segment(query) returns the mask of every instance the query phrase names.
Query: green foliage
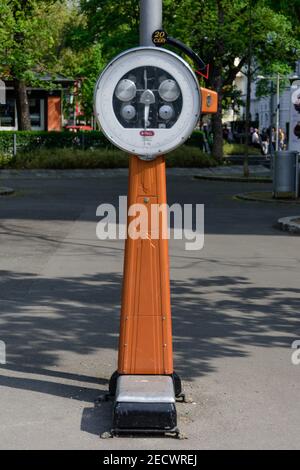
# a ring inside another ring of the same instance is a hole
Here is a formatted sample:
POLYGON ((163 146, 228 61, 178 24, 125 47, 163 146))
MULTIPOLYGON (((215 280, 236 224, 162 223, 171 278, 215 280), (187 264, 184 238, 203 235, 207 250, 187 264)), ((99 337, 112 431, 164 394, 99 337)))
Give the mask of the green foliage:
MULTIPOLYGON (((0 154, 11 156, 13 152, 13 136, 16 135, 17 148, 17 152, 26 153, 38 151, 38 152, 42 149, 53 149, 57 150, 66 148, 79 149, 108 149, 112 150, 116 148, 107 139, 101 131, 94 131, 73 133, 68 131, 59 132, 35 131, 0 131, 0 154)), ((186 146, 191 147, 200 148, 203 140, 201 131, 195 131, 186 143, 186 146)))
POLYGON ((234 81, 238 73, 247 74, 250 81, 260 68, 265 74, 270 68, 278 70, 291 70, 298 56, 297 51, 299 45, 290 20, 280 12, 275 12, 266 0, 208 0, 195 2, 194 0, 185 0, 179 3, 173 14, 173 22, 169 20, 171 33, 182 38, 189 45, 202 56, 205 61, 211 64, 210 75, 207 85, 219 92, 219 108, 217 113, 212 119, 214 138, 213 153, 220 161, 223 155, 222 142, 222 118, 223 106, 230 107, 231 102, 236 108, 238 97, 232 99, 234 81))
POLYGON ((51 65, 55 60, 54 48, 55 44, 55 32, 59 19, 59 11, 62 6, 63 2, 59 1, 35 0, 0 0, 0 15, 1 19, 0 32, 1 47, 0 50, 0 77, 8 79, 15 79, 24 80, 28 84, 36 84, 38 81, 36 72, 42 73, 47 70, 51 69, 51 65))
MULTIPOLYGON (((174 20, 170 25, 171 31, 182 36, 184 40, 203 56, 206 61, 211 63, 211 76, 209 82, 214 87, 221 77, 222 86, 231 85, 236 75, 246 63, 248 51, 249 35, 249 0, 209 0, 196 2, 192 0, 185 0, 179 3, 173 18, 174 20), (195 21, 198 17, 199 21, 195 21)), ((295 50, 299 45, 293 33, 292 23, 282 14, 275 11, 263 0, 251 0, 253 8, 251 25, 253 37, 253 48, 256 64, 265 68, 270 65, 293 65, 296 58, 295 50)))
POLYGON ((13 151, 13 135, 16 134, 17 142, 17 152, 37 152, 41 149, 85 148, 113 148, 112 144, 108 141, 102 133, 98 131, 74 133, 70 132, 57 132, 35 131, 20 131, 16 133, 12 131, 4 131, 0 133, 0 153, 3 155, 12 155, 13 151))
POLYGON ((64 49, 61 54, 60 66, 59 70, 68 76, 81 78, 81 87, 79 91, 79 99, 85 115, 89 117, 93 114, 93 97, 95 84, 100 73, 104 66, 104 62, 102 56, 102 51, 100 43, 87 46, 84 50, 74 51, 69 47, 64 49))
MULTIPOLYGON (((139 13, 139 2, 135 0, 114 1, 110 0, 0 0, 0 77, 24 79, 27 84, 38 84, 37 72, 59 73, 73 78, 82 77, 83 81, 80 96, 85 114, 89 116, 92 112, 92 101, 94 85, 99 74, 107 62, 118 53, 128 48, 138 45, 139 13)), ((164 0, 164 25, 169 34, 179 38, 196 50, 211 67, 210 77, 206 84, 219 92, 222 102, 217 116, 213 118, 213 126, 219 118, 219 123, 214 128, 215 133, 220 134, 220 123, 222 108, 238 107, 242 104, 240 94, 233 84, 237 73, 245 70, 249 53, 249 37, 252 32, 253 58, 251 68, 252 77, 259 68, 263 75, 286 74, 292 70, 295 61, 299 56, 300 20, 300 0, 224 0, 164 0), (252 5, 252 19, 250 24, 248 15, 252 5)), ((270 90, 262 83, 263 94, 270 90)), ((221 135, 218 141, 222 147, 221 135)))
POLYGON ((191 167, 191 168, 213 167, 217 165, 217 161, 210 155, 199 150, 199 148, 187 145, 182 146, 167 155, 166 161, 168 167, 191 167))
POLYGON ((271 8, 272 8, 276 11, 281 13, 288 17, 289 19, 293 24, 295 28, 295 32, 298 36, 299 38, 300 32, 300 0, 269 0, 267 2, 271 8))
MULTIPOLYGON (((225 156, 236 155, 244 155, 246 151, 246 145, 240 144, 234 144, 224 143, 223 150, 224 150, 224 154, 225 156)), ((253 155, 261 155, 261 151, 255 147, 251 147, 249 153, 253 155)))
POLYGON ((102 46, 103 55, 107 62, 120 52, 126 49, 137 46, 139 42, 139 1, 135 0, 124 0, 120 1, 102 0, 80 0, 81 10, 86 18, 86 27, 84 31, 77 29, 77 34, 82 36, 85 30, 87 41, 91 42, 99 42, 102 46))
MULTIPOLYGON (((72 149, 66 148, 43 148, 29 152, 26 151, 18 153, 15 158, 4 156, 0 154, 0 168, 29 169, 83 169, 106 168, 123 168, 128 166, 129 157, 126 153, 116 149, 100 148, 95 148, 87 150, 72 149)), ((216 161, 210 156, 201 152, 198 148, 184 146, 172 152, 167 157, 167 167, 210 167, 216 165, 216 161)))
MULTIPOLYGON (((220 96, 220 105, 217 115, 213 117, 214 145, 216 153, 220 159, 222 144, 221 127, 222 110, 231 107, 237 108, 242 104, 240 95, 234 86, 234 80, 239 72, 247 73, 247 64, 251 63, 249 76, 253 77, 259 68, 264 74, 277 72, 286 73, 292 69, 298 56, 299 42, 288 8, 283 5, 279 8, 275 1, 264 0, 164 0, 164 26, 170 35, 181 39, 195 50, 210 66, 210 76, 206 84, 216 90, 220 96), (251 49, 249 46, 251 36, 251 49)), ((128 0, 114 2, 109 0, 80 0, 81 12, 86 16, 86 24, 81 31, 88 32, 89 41, 101 43, 103 58, 106 62, 121 51, 138 44, 138 1, 128 0)), ((299 0, 292 0, 293 8, 298 8, 299 0)))
POLYGON ((186 145, 197 148, 201 147, 202 144, 204 139, 203 136, 203 132, 198 130, 195 130, 186 142, 186 145))
POLYGON ((234 82, 233 84, 224 86, 223 88, 224 92, 222 103, 223 110, 227 110, 231 109, 233 110, 235 114, 239 114, 241 106, 245 106, 245 100, 243 100, 242 96, 242 92, 240 89, 239 90, 234 82))
POLYGON ((18 153, 16 157, 7 161, 7 158, 3 160, 0 157, 0 167, 4 168, 25 169, 83 169, 127 167, 128 165, 128 156, 123 152, 116 150, 103 149, 87 150, 82 150, 66 148, 58 149, 41 148, 43 149, 27 152, 18 153))
MULTIPOLYGON (((256 97, 264 97, 268 96, 273 95, 276 93, 276 77, 272 76, 271 78, 267 78, 261 79, 256 82, 256 97)), ((289 80, 282 77, 280 80, 280 93, 282 93, 289 84, 289 80)))

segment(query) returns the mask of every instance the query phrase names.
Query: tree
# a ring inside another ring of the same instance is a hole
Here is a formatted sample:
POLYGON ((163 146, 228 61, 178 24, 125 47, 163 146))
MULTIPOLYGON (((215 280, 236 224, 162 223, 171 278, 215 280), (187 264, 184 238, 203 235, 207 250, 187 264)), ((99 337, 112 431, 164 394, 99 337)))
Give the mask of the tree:
POLYGON ((30 130, 31 126, 30 123, 29 106, 27 92, 27 86, 38 83, 38 74, 49 71, 55 63, 55 56, 53 48, 54 44, 54 34, 57 22, 56 20, 59 16, 59 9, 63 6, 64 2, 59 0, 0 0, 0 15, 1 19, 0 28, 1 47, 0 50, 0 77, 3 78, 13 80, 16 93, 16 100, 18 119, 18 126, 19 130, 30 130))
POLYGON ((246 105, 246 121, 245 125, 246 143, 246 148, 243 167, 244 169, 244 176, 247 177, 249 176, 249 144, 250 122, 250 115, 251 95, 251 91, 252 73, 251 69, 253 57, 253 23, 252 19, 253 11, 253 0, 249 0, 248 13, 248 27, 249 37, 248 42, 247 65, 247 82, 246 105))
POLYGON ((62 50, 57 70, 61 73, 81 79, 81 86, 79 92, 79 99, 85 116, 90 117, 93 112, 93 97, 95 84, 99 75, 105 64, 102 57, 102 50, 100 44, 95 44, 93 45, 88 45, 84 50, 74 51, 71 47, 66 47, 62 50))
MULTIPOLYGON (((185 36, 186 42, 203 56, 205 60, 211 64, 211 72, 207 84, 219 93, 218 113, 213 116, 212 122, 214 136, 213 153, 216 158, 222 159, 223 153, 222 121, 223 101, 231 87, 238 72, 255 65, 254 70, 259 66, 265 68, 275 64, 279 67, 286 64, 292 65, 297 56, 296 52, 298 45, 291 23, 283 14, 274 11, 268 3, 263 0, 253 1, 252 16, 249 24, 249 0, 240 0, 184 0, 178 4, 176 15, 172 28, 185 36), (251 37, 251 49, 249 45, 249 37, 251 37), (249 61, 250 51, 253 58, 249 61), (196 17, 200 21, 195 21, 196 17), (249 30, 251 26, 251 36, 249 30)), ((249 78, 253 77, 253 70, 249 71, 249 78)))
POLYGON ((139 45, 139 1, 135 0, 124 0, 117 2, 109 0, 80 0, 81 11, 86 16, 86 27, 84 31, 80 28, 76 30, 81 36, 85 38, 85 44, 90 43, 100 43, 102 48, 103 57, 108 61, 120 52, 135 46, 139 45))
POLYGON ((285 0, 269 0, 268 3, 275 11, 282 13, 288 17, 292 22, 293 24, 299 28, 300 18, 300 0, 289 0, 288 2, 285 0))
MULTIPOLYGON (((273 66, 280 67, 292 66, 297 56, 296 51, 298 47, 295 31, 290 20, 282 12, 278 7, 274 10, 276 2, 271 0, 251 0, 253 8, 251 16, 251 22, 249 22, 249 0, 164 0, 164 26, 169 33, 183 40, 200 54, 211 66, 211 70, 207 85, 219 93, 218 112, 212 119, 214 137, 213 152, 214 156, 221 160, 223 156, 222 113, 224 104, 233 91, 233 83, 237 73, 248 68, 249 87, 251 92, 251 80, 258 66, 265 68, 273 66), (251 37, 251 47, 249 47, 249 37, 251 37)), ((87 18, 87 30, 90 35, 90 41, 97 41, 101 43, 104 59, 108 59, 128 47, 132 47, 138 44, 138 25, 139 19, 138 2, 134 0, 125 0, 121 3, 108 0, 82 0, 80 4, 83 12, 87 18)), ((299 0, 292 0, 295 7, 299 4, 299 0)))

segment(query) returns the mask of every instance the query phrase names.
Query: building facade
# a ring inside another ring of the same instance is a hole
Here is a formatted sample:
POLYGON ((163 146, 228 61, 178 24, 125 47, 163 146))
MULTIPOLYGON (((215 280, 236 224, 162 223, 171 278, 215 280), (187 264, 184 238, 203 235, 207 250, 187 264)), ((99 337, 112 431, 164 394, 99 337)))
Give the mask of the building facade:
MULTIPOLYGON (((273 81, 273 93, 268 96, 261 97, 257 97, 257 80, 252 83, 250 114, 251 112, 251 121, 257 122, 260 130, 266 129, 271 126, 275 126, 276 120, 277 99, 276 94, 276 80, 274 76, 273 81)), ((286 78, 284 90, 282 87, 282 80, 281 82, 280 97, 279 120, 279 127, 289 136, 290 118, 290 102, 291 98, 290 93, 290 86, 288 78, 286 78)), ((235 85, 240 92, 242 101, 246 104, 247 77, 240 71, 235 80, 235 85)), ((224 118, 224 122, 241 121, 245 120, 246 111, 245 106, 241 106, 238 113, 231 110, 225 113, 224 118)), ((300 61, 297 62, 295 72, 295 76, 300 77, 300 61)))
MULTIPOLYGON (((70 88, 75 82, 71 80, 63 77, 56 77, 54 81, 50 76, 46 76, 40 79, 41 84, 42 82, 55 84, 49 91, 46 87, 41 86, 37 88, 31 87, 27 88, 31 126, 31 130, 48 131, 61 131, 63 124, 63 97, 64 93, 69 93, 70 88), (57 90, 55 88, 57 83, 57 90)), ((5 86, 4 90, 1 94, 0 111, 0 131, 11 130, 9 131, 18 130, 18 124, 15 89, 11 81, 4 81, 5 86)))

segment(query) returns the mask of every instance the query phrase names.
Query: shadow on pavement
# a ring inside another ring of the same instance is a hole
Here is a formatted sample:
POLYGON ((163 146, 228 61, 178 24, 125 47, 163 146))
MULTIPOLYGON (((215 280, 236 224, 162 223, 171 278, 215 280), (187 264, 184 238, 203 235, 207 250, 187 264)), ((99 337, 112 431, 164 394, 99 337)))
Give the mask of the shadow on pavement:
MULTIPOLYGON (((48 279, 35 276, 0 271, 2 299, 0 303, 1 319, 0 336, 7 346, 7 365, 0 368, 0 385, 10 387, 34 390, 65 397, 72 396, 91 402, 91 397, 97 390, 84 387, 78 396, 75 387, 53 381, 26 379, 25 374, 38 374, 48 378, 79 380, 83 383, 91 383, 106 387, 106 379, 56 371, 48 368, 57 366, 61 354, 67 352, 82 355, 97 353, 101 361, 105 349, 117 352, 119 323, 121 275, 113 273, 82 276, 77 278, 48 279), (4 376, 6 370, 22 373, 22 378, 4 376)), ((288 347, 300 325, 299 308, 300 289, 287 288, 253 287, 247 277, 219 276, 172 282, 173 329, 174 335, 175 369, 187 381, 214 371, 213 359, 221 357, 242 357, 247 355, 248 346, 273 347, 288 347)))
POLYGON ((106 402, 99 405, 92 407, 88 407, 84 408, 82 415, 81 424, 81 431, 91 434, 100 436, 103 432, 108 432, 111 430, 112 410, 112 402, 106 402))
MULTIPOLYGON (((26 378, 24 374, 20 377, 6 376, 2 375, 5 369, 1 367, 0 372, 0 386, 42 393, 45 394, 87 402, 94 402, 101 391, 94 388, 89 388, 81 386, 78 386, 38 379, 26 378)), ((7 370, 11 370, 9 366, 7 370)))

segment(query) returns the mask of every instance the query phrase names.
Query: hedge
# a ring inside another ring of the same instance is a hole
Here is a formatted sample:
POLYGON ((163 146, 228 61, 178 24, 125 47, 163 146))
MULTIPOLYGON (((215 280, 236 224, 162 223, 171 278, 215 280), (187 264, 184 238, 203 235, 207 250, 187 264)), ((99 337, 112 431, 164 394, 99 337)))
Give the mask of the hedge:
MULTIPOLYGON (((58 132, 36 131, 0 131, 0 154, 3 156, 9 156, 13 155, 14 143, 14 133, 16 136, 17 153, 22 152, 26 152, 27 153, 39 149, 61 149, 66 148, 83 149, 113 149, 114 147, 106 138, 101 131, 80 132, 76 133, 66 131, 58 132)), ((202 140, 200 131, 195 131, 186 143, 188 146, 195 147, 201 147, 202 140)))
POLYGON ((28 152, 43 148, 49 149, 60 148, 75 148, 79 149, 100 148, 113 148, 112 144, 106 139, 102 132, 96 131, 74 133, 66 131, 59 132, 35 131, 0 131, 0 154, 5 155, 13 155, 14 139, 14 133, 16 136, 17 152, 28 152))
MULTIPOLYGON (((66 148, 62 149, 50 149, 42 148, 26 153, 19 152, 15 157, 11 156, 0 156, 0 169, 82 169, 105 168, 123 168, 128 166, 129 157, 126 153, 116 149, 85 149, 87 150, 66 148)), ((166 163, 168 167, 207 167, 216 166, 217 162, 208 154, 203 152, 198 148, 190 147, 183 145, 167 155, 166 163)))

